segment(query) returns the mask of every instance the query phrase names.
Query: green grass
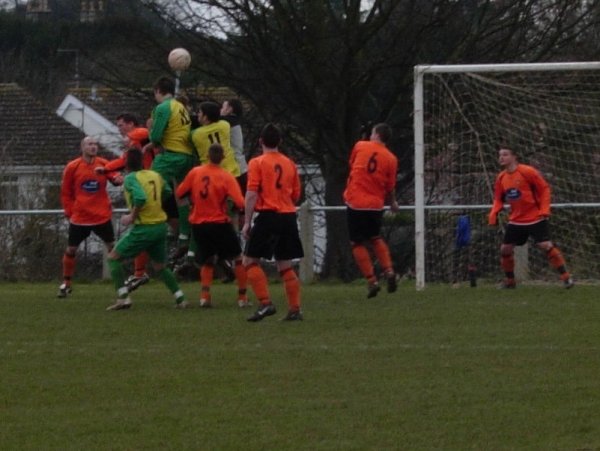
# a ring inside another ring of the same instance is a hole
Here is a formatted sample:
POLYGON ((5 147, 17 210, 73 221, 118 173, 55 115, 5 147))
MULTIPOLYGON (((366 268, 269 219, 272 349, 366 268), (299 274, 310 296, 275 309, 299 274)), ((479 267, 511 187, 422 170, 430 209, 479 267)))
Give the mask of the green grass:
MULTIPOLYGON (((567 450, 600 449, 600 305, 597 286, 578 286, 570 292, 559 286, 521 286, 517 290, 499 291, 490 286, 455 289, 440 285, 417 293, 412 285, 402 285, 393 296, 382 291, 376 299, 366 300, 364 284, 324 284, 303 286, 305 321, 288 323, 276 321, 285 311, 281 284, 272 287, 279 313, 256 324, 244 321, 249 312, 235 306, 234 285, 217 285, 213 291, 214 309, 173 310, 172 299, 160 282, 154 280, 134 294, 134 306, 130 311, 104 312, 114 298, 110 283, 76 284, 73 296, 66 300, 55 299, 56 284, 0 284, 0 450, 80 449, 91 450, 271 450, 294 449, 319 450, 469 450, 567 450)), ((197 284, 183 284, 189 300, 197 300, 197 284)))

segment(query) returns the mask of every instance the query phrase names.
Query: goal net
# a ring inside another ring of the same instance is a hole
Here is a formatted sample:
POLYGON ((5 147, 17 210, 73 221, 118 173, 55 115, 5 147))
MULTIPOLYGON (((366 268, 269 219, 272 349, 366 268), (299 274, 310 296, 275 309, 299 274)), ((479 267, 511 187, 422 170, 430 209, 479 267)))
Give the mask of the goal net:
MULTIPOLYGON (((415 66, 415 226, 417 288, 423 288, 426 282, 459 282, 467 280, 469 267, 481 278, 496 281, 503 277, 499 260, 500 232, 487 226, 487 216, 492 202, 494 181, 498 172, 498 144, 509 143, 518 153, 520 162, 537 166, 552 188, 551 240, 563 251, 568 268, 577 280, 598 279, 600 272, 600 122, 600 63, 557 63, 551 64, 436 66, 415 66), (465 222, 470 223, 470 235, 463 233, 465 222)), ((517 253, 517 279, 558 281, 558 275, 549 267, 544 253, 530 243, 517 253)))

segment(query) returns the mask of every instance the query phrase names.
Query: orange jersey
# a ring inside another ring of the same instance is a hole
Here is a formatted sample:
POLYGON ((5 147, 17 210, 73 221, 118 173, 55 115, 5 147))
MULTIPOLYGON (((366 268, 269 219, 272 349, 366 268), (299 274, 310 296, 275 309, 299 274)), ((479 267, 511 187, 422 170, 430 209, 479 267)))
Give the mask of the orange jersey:
MULTIPOLYGON (((141 127, 137 127, 127 134, 129 141, 129 146, 137 148, 141 150, 144 145, 149 142, 149 133, 147 128, 141 127)), ((108 171, 122 171, 126 166, 127 154, 125 150, 117 159, 108 162, 104 168, 108 171)), ((144 153, 142 163, 144 169, 150 169, 155 155, 153 148, 144 153)))
POLYGON ((494 201, 489 217, 489 223, 495 226, 497 214, 502 210, 504 203, 508 203, 510 207, 509 223, 525 225, 535 223, 550 215, 550 200, 551 192, 550 187, 538 171, 530 165, 518 164, 515 171, 511 172, 504 170, 498 175, 495 184, 494 201))
POLYGON ((106 171, 120 171, 124 169, 126 167, 127 151, 124 151, 119 157, 115 159, 108 162, 105 166, 106 171))
POLYGON ((383 210, 386 196, 395 188, 398 161, 395 155, 382 143, 371 141, 358 141, 352 150, 349 162, 350 170, 345 190, 343 195, 344 201, 350 208, 368 210, 383 210))
POLYGON ((217 165, 210 163, 205 165, 194 167, 177 187, 176 194, 178 198, 184 197, 189 195, 192 206, 189 217, 189 222, 193 224, 212 223, 225 223, 230 221, 227 211, 227 198, 232 199, 236 207, 240 210, 244 205, 244 199, 237 181, 231 174, 217 165))
POLYGON ((81 157, 68 163, 63 172, 61 191, 61 200, 65 215, 73 224, 82 225, 95 225, 104 223, 111 219, 112 213, 111 202, 106 189, 107 180, 113 177, 109 175, 102 175, 95 172, 95 167, 104 167, 108 161, 97 156, 89 164, 81 157))
POLYGON ((296 204, 299 200, 301 195, 301 186, 296 164, 289 158, 277 151, 269 151, 251 160, 248 166, 248 174, 247 191, 253 191, 258 194, 255 211, 274 211, 280 213, 296 213, 296 204))
POLYGON ((130 147, 134 147, 140 149, 149 142, 149 132, 147 128, 143 127, 137 127, 126 134, 129 139, 129 143, 130 147))
MULTIPOLYGON (((105 166, 106 172, 119 171, 126 169, 127 157, 127 149, 117 158, 108 162, 105 166)), ((151 169, 152 164, 155 155, 154 148, 152 148, 145 152, 144 151, 142 162, 143 169, 151 169)))

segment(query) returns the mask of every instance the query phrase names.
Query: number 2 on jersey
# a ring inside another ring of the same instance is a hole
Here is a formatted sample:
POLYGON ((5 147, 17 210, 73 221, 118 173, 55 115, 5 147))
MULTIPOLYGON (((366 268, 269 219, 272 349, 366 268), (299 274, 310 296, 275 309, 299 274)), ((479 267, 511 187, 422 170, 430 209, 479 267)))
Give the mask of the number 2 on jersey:
POLYGON ((277 175, 275 182, 275 188, 278 189, 282 189, 281 178, 282 180, 283 173, 283 169, 281 165, 277 163, 274 167, 274 169, 277 175))

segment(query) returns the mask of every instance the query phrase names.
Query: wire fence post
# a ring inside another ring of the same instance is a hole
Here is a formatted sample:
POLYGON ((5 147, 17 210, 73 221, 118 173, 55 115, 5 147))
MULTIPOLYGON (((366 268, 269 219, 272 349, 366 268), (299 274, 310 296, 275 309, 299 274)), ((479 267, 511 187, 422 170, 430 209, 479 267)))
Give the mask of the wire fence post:
POLYGON ((300 262, 299 273, 300 271, 300 278, 302 282, 312 282, 314 278, 314 216, 309 202, 304 202, 299 209, 300 235, 304 250, 304 257, 300 262))

